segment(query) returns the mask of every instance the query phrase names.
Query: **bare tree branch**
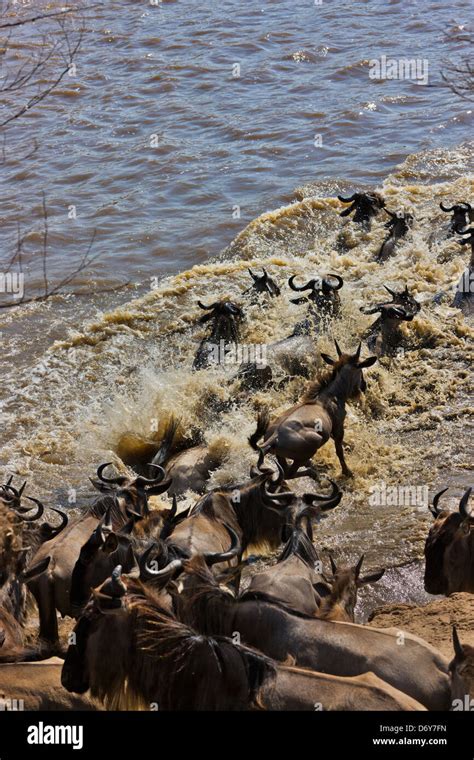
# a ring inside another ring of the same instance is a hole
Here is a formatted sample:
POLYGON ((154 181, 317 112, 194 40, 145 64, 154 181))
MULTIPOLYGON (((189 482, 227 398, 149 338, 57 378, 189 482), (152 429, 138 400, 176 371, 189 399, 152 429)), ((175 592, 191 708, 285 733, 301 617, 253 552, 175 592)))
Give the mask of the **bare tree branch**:
POLYGON ((467 57, 458 63, 449 62, 444 70, 441 74, 443 80, 452 92, 464 99, 471 100, 474 98, 474 65, 467 57))

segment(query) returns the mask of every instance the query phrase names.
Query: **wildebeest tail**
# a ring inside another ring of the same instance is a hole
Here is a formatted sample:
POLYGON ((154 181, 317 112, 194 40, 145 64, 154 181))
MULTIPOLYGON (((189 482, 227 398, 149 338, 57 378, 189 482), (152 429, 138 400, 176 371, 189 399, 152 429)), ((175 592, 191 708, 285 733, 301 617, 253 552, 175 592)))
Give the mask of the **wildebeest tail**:
POLYGON ((269 414, 268 410, 264 410, 258 414, 257 419, 257 424, 255 432, 250 436, 249 435, 248 441, 250 445, 255 451, 260 451, 257 443, 264 435, 269 425, 269 414))
POLYGON ((152 464, 163 466, 169 457, 176 433, 180 420, 171 415, 169 420, 165 428, 164 434, 159 448, 152 461, 152 464))

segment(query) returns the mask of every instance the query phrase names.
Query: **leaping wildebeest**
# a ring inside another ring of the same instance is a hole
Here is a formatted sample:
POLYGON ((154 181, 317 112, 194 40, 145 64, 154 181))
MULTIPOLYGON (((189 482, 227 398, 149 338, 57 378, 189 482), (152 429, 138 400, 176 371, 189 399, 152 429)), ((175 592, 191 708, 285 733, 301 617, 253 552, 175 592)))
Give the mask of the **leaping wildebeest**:
POLYGON ((366 315, 379 314, 376 320, 369 328, 367 336, 367 343, 369 350, 374 351, 377 355, 394 354, 403 341, 400 329, 401 322, 411 322, 422 307, 409 292, 408 287, 399 292, 394 291, 384 285, 385 288, 392 297, 391 301, 382 302, 370 307, 361 307, 360 311, 366 315))
POLYGON ((295 276, 290 277, 288 281, 289 286, 293 291, 300 292, 310 291, 305 296, 295 299, 291 299, 291 303, 298 304, 307 302, 310 306, 309 316, 319 324, 327 325, 329 320, 339 316, 341 304, 339 290, 344 286, 343 278, 335 274, 327 274, 322 277, 318 277, 311 279, 304 285, 299 286, 295 284, 295 276))
POLYGON ((353 221, 359 224, 368 231, 370 231, 372 219, 378 214, 380 210, 384 208, 385 202, 382 196, 375 191, 370 193, 355 193, 347 199, 342 196, 337 196, 340 201, 344 203, 350 203, 351 205, 339 214, 342 217, 346 217, 355 211, 353 221))
POLYGON ((384 225, 390 231, 382 244, 377 257, 377 261, 384 261, 392 255, 399 241, 406 236, 412 226, 414 219, 413 215, 409 213, 399 212, 392 212, 385 208, 384 211, 390 216, 390 220, 384 225))
POLYGON ((200 301, 197 301, 199 308, 208 312, 198 321, 202 324, 212 321, 211 334, 202 339, 195 356, 192 369, 202 369, 207 367, 215 361, 215 355, 222 344, 224 348, 237 345, 239 341, 240 324, 244 316, 242 309, 231 301, 217 301, 207 306, 200 301))
POLYGON ((471 220, 474 221, 471 217, 473 214, 473 210, 470 204, 466 202, 459 202, 454 204, 450 207, 445 206, 441 201, 439 205, 442 211, 446 213, 452 213, 452 215, 449 226, 448 237, 452 237, 459 229, 462 229, 468 225, 471 220))
POLYGON ((455 592, 467 592, 474 593, 474 516, 467 507, 472 489, 468 488, 461 498, 458 512, 453 512, 439 507, 440 497, 449 489, 445 488, 434 496, 430 510, 436 520, 429 531, 424 550, 426 563, 425 567, 424 584, 425 589, 428 593, 449 595, 455 592))
POLYGON ((348 476, 352 474, 346 463, 343 450, 345 407, 348 400, 357 398, 366 388, 366 382, 363 375, 363 369, 372 366, 377 360, 376 355, 360 361, 361 343, 353 356, 342 352, 336 340, 335 342, 338 358, 334 359, 325 354, 321 354, 322 359, 331 366, 330 370, 317 381, 312 383, 300 402, 282 414, 271 423, 267 412, 259 414, 255 431, 249 438, 249 442, 254 450, 274 454, 282 467, 286 478, 296 477, 300 467, 307 466, 306 474, 314 474, 313 466, 310 460, 321 447, 332 437, 335 443, 336 453, 340 462, 343 475, 348 476), (263 443, 258 444, 263 437, 263 443))

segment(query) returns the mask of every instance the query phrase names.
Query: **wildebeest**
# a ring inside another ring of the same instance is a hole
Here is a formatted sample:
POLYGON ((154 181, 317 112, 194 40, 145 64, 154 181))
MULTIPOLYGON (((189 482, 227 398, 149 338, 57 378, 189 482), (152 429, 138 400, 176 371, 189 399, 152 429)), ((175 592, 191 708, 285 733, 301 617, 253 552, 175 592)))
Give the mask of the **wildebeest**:
POLYGON ((340 299, 339 290, 344 286, 343 278, 335 274, 328 274, 322 277, 317 277, 310 280, 304 285, 299 286, 294 283, 295 276, 290 277, 288 281, 289 286, 293 291, 300 292, 309 291, 306 296, 291 300, 292 303, 298 304, 308 302, 311 307, 311 315, 318 325, 322 323, 324 325, 330 319, 339 316, 341 303, 340 299))
POLYGON ((262 270, 263 272, 262 276, 257 275, 248 267, 248 271, 252 278, 253 282, 251 287, 243 293, 247 293, 250 289, 259 294, 263 293, 268 294, 271 298, 280 295, 280 289, 276 282, 268 274, 264 267, 262 270))
POLYGON ((332 493, 328 496, 312 495, 310 504, 306 503, 305 496, 301 499, 292 517, 293 526, 289 537, 278 559, 276 564, 255 575, 251 579, 247 589, 248 595, 253 592, 264 593, 280 602, 290 605, 297 610, 308 615, 316 615, 321 602, 321 597, 330 593, 331 588, 322 575, 322 564, 313 542, 313 534, 311 520, 321 513, 334 508, 341 501, 342 493, 334 482, 332 493))
POLYGON ((101 709, 87 696, 71 695, 61 684, 61 673, 64 662, 56 656, 39 662, 29 663, 24 662, 0 665, 0 710, 23 709, 27 711, 88 711, 101 709))
POLYGON ((474 227, 466 228, 461 228, 457 227, 455 231, 463 239, 456 241, 461 245, 471 245, 471 252, 470 267, 474 269, 474 227))
POLYGON ((386 354, 394 354, 402 343, 403 339, 400 330, 401 323, 412 321, 418 312, 421 306, 409 292, 408 287, 399 292, 394 291, 384 285, 385 288, 392 297, 392 300, 379 303, 371 307, 361 307, 360 311, 367 315, 379 313, 378 317, 368 330, 367 339, 368 348, 379 356, 386 354))
POLYGON ((446 207, 442 201, 439 205, 441 210, 446 213, 452 213, 449 228, 448 237, 452 236, 457 232, 458 228, 462 229, 470 223, 473 210, 470 204, 466 202, 461 202, 454 204, 450 207, 446 207))
POLYGON ((116 577, 116 582, 105 584, 95 591, 93 599, 76 627, 76 641, 68 650, 62 671, 62 684, 70 691, 84 693, 87 689, 110 709, 148 709, 155 704, 160 710, 313 710, 318 703, 323 710, 405 710, 424 709, 421 705, 384 682, 371 673, 351 678, 342 678, 280 665, 253 649, 234 643, 226 637, 202 635, 176 619, 163 605, 161 595, 128 577, 116 577), (109 644, 112 637, 114 642, 113 652, 109 644))
POLYGON ((409 231, 413 223, 414 219, 413 215, 409 213, 397 212, 392 212, 385 208, 383 209, 391 218, 384 226, 390 231, 382 244, 376 259, 379 261, 385 260, 392 255, 399 240, 405 237, 409 231))
POLYGON ((348 198, 337 196, 340 201, 344 203, 350 203, 350 206, 340 213, 340 217, 346 217, 355 211, 353 221, 360 224, 365 230, 370 231, 371 227, 371 221, 379 212, 385 206, 385 202, 382 196, 375 191, 370 193, 355 193, 348 198))
POLYGON ((242 309, 231 301, 217 301, 208 306, 198 300, 198 307, 209 312, 198 320, 202 324, 212 320, 211 334, 202 339, 195 356, 192 369, 203 369, 216 361, 215 355, 222 344, 224 348, 238 345, 239 339, 240 324, 244 315, 242 309))
POLYGON ((174 451, 173 446, 179 424, 179 420, 172 415, 167 423, 159 448, 151 462, 151 466, 159 465, 165 468, 166 476, 172 481, 168 491, 169 496, 180 496, 189 490, 199 494, 204 493, 208 481, 213 471, 222 465, 225 455, 224 450, 218 453, 213 451, 204 443, 198 443, 182 450, 174 451))
POLYGON ((89 507, 85 513, 70 521, 66 528, 58 535, 42 544, 30 561, 30 569, 25 577, 28 585, 37 603, 40 620, 40 637, 54 646, 58 640, 56 609, 63 615, 74 616, 74 611, 71 607, 70 592, 72 574, 82 548, 107 515, 112 530, 119 531, 132 519, 139 519, 149 514, 147 499, 149 495, 162 493, 170 486, 170 481, 164 479, 164 470, 157 466, 158 474, 154 479, 148 479, 140 476, 133 479, 126 476, 110 478, 104 476, 103 471, 110 462, 100 466, 97 471, 99 480, 92 483, 106 494, 89 507), (28 575, 36 570, 44 564, 44 570, 33 579, 28 580, 28 575))
POLYGON ((364 558, 363 554, 354 567, 338 568, 331 554, 330 558, 333 575, 331 579, 326 579, 330 586, 330 593, 322 598, 317 614, 318 618, 327 620, 353 622, 358 590, 363 585, 376 582, 384 575, 385 569, 374 572, 364 576, 359 575, 364 558))
POLYGON ((343 353, 335 340, 338 357, 336 360, 322 353, 321 358, 333 368, 311 385, 300 402, 271 422, 267 413, 261 413, 258 417, 256 430, 249 438, 249 442, 253 449, 275 454, 287 478, 296 476, 300 466, 307 466, 310 472, 312 468, 311 459, 317 451, 332 437, 335 443, 336 453, 340 462, 343 475, 348 476, 352 474, 345 461, 343 448, 345 411, 345 405, 348 400, 356 398, 367 388, 362 369, 372 366, 377 360, 376 355, 360 361, 361 343, 354 355, 343 353), (259 447, 258 442, 263 436, 263 442, 259 447), (289 466, 287 460, 292 460, 289 466))
POLYGON ((459 511, 454 512, 443 510, 438 506, 440 498, 448 489, 446 488, 435 495, 430 510, 435 519, 425 543, 425 564, 424 585, 425 589, 428 593, 449 595, 453 593, 462 591, 474 593, 474 516, 467 507, 472 488, 467 488, 459 503, 459 511))
POLYGON ((204 634, 230 636, 237 630, 244 644, 258 648, 265 654, 282 663, 291 656, 297 666, 334 675, 351 676, 371 672, 432 710, 448 710, 450 705, 450 686, 447 660, 425 641, 409 633, 393 629, 378 629, 350 623, 322 620, 299 613, 263 594, 257 599, 254 593, 248 600, 245 593, 236 598, 222 590, 200 556, 184 561, 184 569, 194 579, 183 591, 181 619, 204 634))
POLYGON ((451 677, 451 684, 452 710, 472 710, 471 702, 474 698, 474 647, 461 643, 456 627, 457 626, 453 626, 452 636, 453 636, 454 657, 449 666, 451 677))

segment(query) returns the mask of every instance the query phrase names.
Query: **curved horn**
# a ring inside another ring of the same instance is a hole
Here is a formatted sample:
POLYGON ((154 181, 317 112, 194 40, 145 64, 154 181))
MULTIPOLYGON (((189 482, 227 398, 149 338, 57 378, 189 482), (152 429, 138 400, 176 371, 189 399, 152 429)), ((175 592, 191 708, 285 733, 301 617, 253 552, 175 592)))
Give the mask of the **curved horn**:
POLYGON ((69 520, 69 516, 64 512, 56 508, 52 508, 50 509, 60 515, 61 519, 61 523, 56 527, 48 525, 49 533, 49 540, 50 540, 59 534, 67 525, 69 520))
POLYGON ((465 660, 465 655, 464 650, 458 635, 457 630, 455 625, 453 625, 452 634, 453 647, 454 649, 456 659, 461 660, 465 660))
POLYGON ((205 305, 199 300, 198 299, 197 304, 202 310, 213 310, 216 306, 216 302, 208 306, 205 305))
POLYGON ((264 495, 265 499, 275 502, 283 501, 290 502, 295 498, 295 493, 291 492, 269 493, 264 482, 263 487, 264 495))
POLYGON ((459 506, 459 511, 464 519, 472 519, 473 517, 472 512, 468 511, 467 506, 472 490, 472 488, 468 488, 465 492, 461 499, 459 506))
POLYGON ((146 466, 155 468, 158 471, 156 477, 149 479, 142 476, 137 477, 135 481, 136 487, 143 488, 147 486, 153 486, 158 484, 162 482, 165 477, 165 470, 159 465, 150 463, 146 466))
POLYGON ((442 510, 438 508, 438 503, 441 496, 447 491, 449 487, 447 487, 437 493, 433 498, 433 503, 432 507, 429 507, 430 510, 433 515, 433 516, 437 517, 440 513, 442 510))
POLYGON ((44 506, 38 499, 31 497, 24 497, 36 504, 38 508, 37 513, 33 516, 21 516, 22 520, 27 522, 34 521, 40 518, 43 514, 44 510, 44 506))
POLYGON ((336 351, 339 359, 342 355, 342 352, 336 339, 334 339, 334 343, 336 348, 336 351))
POLYGON ((170 563, 160 570, 152 570, 147 563, 147 557, 154 547, 153 545, 139 560, 140 572, 140 578, 143 580, 152 580, 155 582, 159 582, 160 587, 164 588, 168 582, 177 571, 182 569, 183 561, 182 559, 176 559, 170 562, 170 563))
POLYGON ((449 207, 445 207, 443 204, 443 202, 440 202, 439 206, 442 211, 448 213, 453 211, 454 210, 454 206, 449 207))
POLYGON ((338 195, 337 197, 341 202, 346 203, 352 202, 355 198, 356 194, 354 194, 349 198, 347 198, 347 199, 342 196, 338 195))
POLYGON ((297 292, 304 291, 309 289, 313 290, 316 283, 315 279, 310 280, 306 285, 302 286, 295 286, 294 281, 296 275, 294 275, 289 278, 288 283, 289 287, 293 290, 297 292))
POLYGON ((218 563, 229 561, 241 553, 241 546, 240 539, 236 532, 229 526, 225 524, 225 527, 231 539, 231 545, 227 551, 214 553, 204 553, 203 557, 206 563, 209 567, 218 563))
POLYGON ((398 298, 398 294, 394 291, 384 284, 383 286, 392 297, 394 299, 398 298))
POLYGON ((108 462, 100 465, 97 469, 97 476, 103 483, 110 484, 123 485, 129 479, 125 476, 120 476, 113 478, 108 478, 102 475, 104 469, 112 464, 112 462, 108 462))
POLYGON ((330 479, 328 479, 331 484, 332 488, 332 492, 328 495, 314 494, 306 494, 305 496, 312 501, 328 501, 333 499, 337 497, 342 498, 342 492, 334 481, 330 479))
POLYGON ((462 202, 458 204, 460 208, 464 207, 464 209, 467 213, 468 212, 472 211, 472 207, 470 203, 466 202, 462 202))
POLYGON ((343 279, 341 276, 331 273, 330 273, 326 275, 325 281, 326 285, 336 291, 342 288, 344 283, 343 279), (335 286, 331 285, 327 278, 331 278, 336 280, 337 281, 337 285, 335 286))
POLYGON ((119 598, 125 595, 127 590, 125 584, 121 579, 122 569, 122 565, 117 565, 112 572, 110 579, 105 582, 99 589, 99 594, 108 596, 114 598, 119 598))

